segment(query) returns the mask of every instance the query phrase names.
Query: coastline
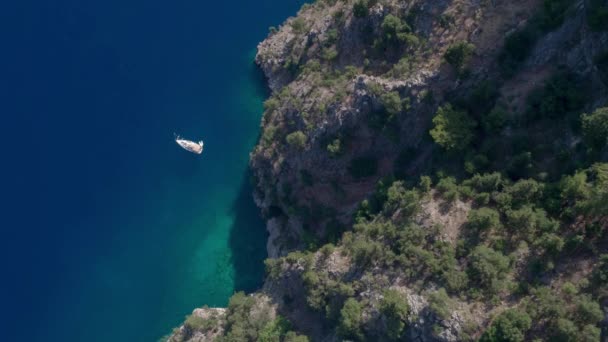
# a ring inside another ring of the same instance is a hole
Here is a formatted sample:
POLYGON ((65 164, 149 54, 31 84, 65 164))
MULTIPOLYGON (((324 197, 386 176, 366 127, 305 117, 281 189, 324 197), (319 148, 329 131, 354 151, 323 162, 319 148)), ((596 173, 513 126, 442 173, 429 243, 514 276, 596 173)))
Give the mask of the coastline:
MULTIPOLYGON (((529 238, 497 229, 514 225, 512 215, 527 210, 557 229, 569 228, 553 208, 533 198, 522 199, 525 209, 510 201, 522 187, 554 186, 545 171, 536 178, 483 154, 472 162, 469 155, 449 154, 451 147, 436 132, 444 117, 454 113, 464 137, 456 139, 471 153, 484 153, 471 146, 474 138, 483 140, 492 129, 522 129, 504 122, 497 128, 482 125, 479 118, 501 108, 500 97, 528 81, 505 79, 499 63, 501 52, 494 43, 510 36, 513 29, 535 19, 534 4, 524 13, 510 3, 489 4, 446 2, 435 7, 396 2, 319 2, 303 7, 296 17, 290 17, 259 44, 255 62, 263 72, 271 97, 266 101, 257 144, 250 154, 249 167, 254 175, 254 201, 262 212, 268 233, 265 285, 251 294, 235 293, 227 308, 197 308, 175 332, 168 341, 206 340, 250 330, 249 340, 269 331, 282 340, 301 332, 313 340, 333 341, 348 338, 364 340, 364 336, 384 340, 458 341, 479 338, 497 315, 535 300, 535 292, 522 294, 496 283, 516 279, 528 287, 524 269, 538 261, 528 248, 529 238), (469 233, 473 223, 481 213, 494 221, 486 224, 504 239, 520 239, 520 244, 509 245, 469 233), (435 10, 458 13, 457 21, 464 29, 458 30, 435 10), (485 267, 498 269, 489 281, 478 276, 485 267), (423 54, 428 58, 401 57, 402 53, 423 54), (446 56, 462 53, 462 60, 455 62, 446 56), (472 68, 463 77, 461 63, 472 68), (361 48, 373 44, 373 53, 361 48)), ((581 10, 565 21, 563 30, 540 39, 538 44, 549 48, 529 51, 535 69, 555 57, 576 66, 601 50, 583 41, 572 59, 555 48, 585 29, 581 10)), ((555 234, 556 248, 545 254, 548 269, 546 277, 565 277, 565 268, 551 274, 565 241, 555 234)), ((553 102, 550 79, 536 90, 553 102)), ((521 336, 540 334, 523 323, 521 336)), ((586 78, 594 66, 585 64, 578 72, 586 78)), ((526 321, 538 313, 517 311, 526 321)), ((520 115, 523 107, 513 106, 511 115, 520 115)), ((548 235, 538 235, 535 243, 540 245, 548 235)), ((521 94, 520 102, 530 100, 531 94, 521 94)), ((606 96, 600 94, 596 100, 605 104, 606 96)), ((549 153, 544 161, 550 165, 553 156, 549 153)), ((531 159, 531 151, 520 156, 531 159)))

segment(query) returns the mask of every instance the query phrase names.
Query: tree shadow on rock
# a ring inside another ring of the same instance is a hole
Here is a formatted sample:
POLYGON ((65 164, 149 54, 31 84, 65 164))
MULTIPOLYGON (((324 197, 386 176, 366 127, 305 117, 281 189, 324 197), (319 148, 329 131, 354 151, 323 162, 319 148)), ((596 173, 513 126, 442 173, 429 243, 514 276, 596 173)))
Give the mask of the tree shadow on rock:
POLYGON ((252 188, 248 180, 249 173, 247 171, 243 176, 238 195, 231 208, 231 212, 234 217, 233 224, 230 229, 229 246, 232 253, 232 263, 234 271, 234 281, 235 291, 240 291, 251 292, 257 290, 262 284, 264 273, 264 260, 267 256, 266 247, 266 243, 268 236, 265 228, 265 224, 261 217, 259 209, 256 206, 252 197, 252 188))

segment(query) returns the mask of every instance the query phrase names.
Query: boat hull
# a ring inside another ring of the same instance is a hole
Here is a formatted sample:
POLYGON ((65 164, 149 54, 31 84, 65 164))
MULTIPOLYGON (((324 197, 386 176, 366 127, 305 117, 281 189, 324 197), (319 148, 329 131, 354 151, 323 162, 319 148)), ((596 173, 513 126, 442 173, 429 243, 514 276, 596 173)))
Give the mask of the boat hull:
POLYGON ((176 139, 176 143, 186 150, 193 153, 197 154, 201 154, 203 151, 203 143, 202 141, 198 143, 191 141, 183 139, 176 139))

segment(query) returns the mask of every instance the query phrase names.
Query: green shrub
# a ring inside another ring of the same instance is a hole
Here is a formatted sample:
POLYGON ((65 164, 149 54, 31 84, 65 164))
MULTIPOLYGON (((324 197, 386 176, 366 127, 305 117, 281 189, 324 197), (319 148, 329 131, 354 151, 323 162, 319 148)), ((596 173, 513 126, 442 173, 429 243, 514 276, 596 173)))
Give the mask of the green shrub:
POLYGON ((449 297, 445 289, 441 288, 437 291, 433 292, 428 296, 429 306, 432 312, 436 314, 440 319, 445 320, 449 319, 451 317, 452 313, 453 300, 449 297))
POLYGON ((329 48, 324 48, 322 52, 322 56, 323 60, 330 62, 336 59, 338 55, 339 54, 337 49, 334 47, 327 47, 329 48))
POLYGON ((473 130, 477 123, 464 112, 458 111, 452 108, 450 104, 444 106, 439 108, 433 120, 434 127, 430 130, 430 134, 434 141, 448 151, 465 149, 472 141, 474 137, 473 130))
POLYGON ((291 323, 284 318, 280 316, 273 320, 268 322, 262 329, 259 333, 257 341, 262 342, 276 342, 281 340, 281 337, 284 337, 291 328, 291 323))
POLYGON ((590 197, 591 190, 587 181, 587 176, 586 172, 577 172, 571 176, 564 176, 559 184, 560 191, 560 195, 562 199, 570 204, 572 204, 579 200, 584 200, 590 197))
POLYGON ((307 61, 304 65, 300 66, 300 74, 305 75, 310 74, 314 72, 320 72, 321 70, 321 65, 318 59, 312 59, 307 61))
POLYGON ((306 262, 308 257, 309 257, 309 254, 299 251, 293 251, 295 252, 290 252, 284 259, 289 265, 293 265, 302 262, 306 262))
POLYGON ((506 123, 507 119, 507 113, 505 109, 500 106, 496 106, 486 115, 482 119, 482 125, 485 132, 489 134, 498 133, 502 130, 506 123))
POLYGON ((469 275, 472 280, 478 283, 480 287, 491 293, 496 293, 503 287, 505 278, 510 268, 510 263, 509 258, 505 256, 501 253, 485 246, 477 246, 471 253, 469 256, 469 275))
POLYGON ((491 199, 495 202, 499 210, 504 213, 505 212, 511 209, 512 205, 512 199, 511 195, 505 192, 493 192, 491 195, 491 199))
POLYGON ((187 317, 184 323, 184 327, 189 330, 192 331, 197 331, 202 329, 206 326, 207 320, 199 316, 197 316, 193 314, 192 314, 188 316, 187 317))
POLYGON ((286 136, 286 142, 291 146, 301 150, 305 147, 307 140, 307 136, 301 131, 296 131, 291 133, 286 136))
POLYGON ((495 105, 496 100, 500 94, 499 89, 499 85, 493 81, 485 80, 478 83, 470 92, 464 101, 460 99, 456 100, 458 104, 467 110, 468 112, 476 117, 481 117, 492 109, 495 105))
POLYGON ((576 305, 576 310, 575 317, 578 322, 585 324, 596 324, 602 320, 604 316, 604 314, 598 302, 593 300, 590 296, 586 295, 582 295, 577 298, 576 305))
POLYGON ((264 260, 266 274, 267 274, 270 279, 276 279, 280 276, 281 268, 283 262, 282 259, 273 259, 269 258, 264 260))
POLYGON ((353 8, 353 13, 356 18, 362 18, 367 16, 369 11, 368 6, 368 4, 366 0, 359 0, 354 3, 353 8))
POLYGON ((484 207, 476 210, 474 209, 469 212, 468 219, 468 226, 472 229, 478 232, 487 231, 491 229, 500 227, 500 218, 499 214, 496 210, 489 208, 484 207))
POLYGON ((314 310, 319 311, 323 310, 325 306, 325 296, 324 289, 322 289, 320 285, 321 281, 319 274, 312 270, 308 270, 302 274, 302 280, 306 289, 306 299, 308 306, 314 310))
POLYGON ((465 42, 460 42, 450 46, 445 53, 444 58, 459 74, 462 73, 463 69, 468 65, 469 61, 475 50, 475 45, 465 42))
POLYGON ((501 174, 497 172, 493 172, 495 173, 479 175, 479 174, 474 175, 473 177, 463 182, 464 185, 470 186, 478 192, 487 192, 500 191, 502 187, 505 182, 503 179, 501 174))
POLYGON ((548 287, 541 287, 530 290, 533 300, 528 304, 527 311, 533 319, 537 320, 546 319, 550 319, 554 320, 558 318, 566 316, 566 306, 562 299, 556 295, 555 291, 548 287))
POLYGON ((513 200, 512 202, 514 206, 521 206, 526 204, 530 204, 535 202, 541 198, 543 190, 543 185, 540 183, 532 179, 522 179, 507 188, 506 190, 511 196, 513 200))
MULTIPOLYGON (((253 315, 251 314, 252 309, 255 305, 256 301, 254 297, 248 296, 241 292, 236 292, 230 299, 226 314, 226 322, 224 336, 217 339, 218 342, 239 341, 256 341, 260 340, 260 333, 264 332, 268 324, 272 321, 270 311, 260 311, 253 315)), ((265 332, 271 333, 270 329, 265 332)))
POLYGON ((275 110, 279 107, 280 103, 278 99, 275 97, 271 97, 264 102, 264 107, 265 111, 271 112, 275 110))
POLYGON ((580 85, 575 76, 568 72, 559 72, 544 83, 543 87, 535 89, 528 98, 528 109, 527 116, 528 120, 541 119, 545 118, 554 119, 563 117, 567 114, 581 109, 584 104, 584 94, 580 85))
MULTIPOLYGON (((464 166, 464 170, 469 174, 475 174, 487 168, 490 163, 488 159, 485 155, 481 154, 477 154, 472 156, 468 155, 465 157, 464 166)), ((472 192, 469 197, 473 196, 472 192)), ((472 187, 470 191, 473 191, 472 187)))
POLYGON ((306 304, 312 309, 318 312, 323 313, 331 320, 338 320, 340 311, 346 298, 354 295, 354 290, 351 284, 334 280, 329 277, 328 273, 323 270, 318 270, 310 269, 302 274, 302 279, 306 292, 306 304))
POLYGON ((438 22, 441 27, 445 29, 447 29, 453 26, 455 22, 453 15, 444 13, 443 15, 442 13, 438 19, 438 22))
MULTIPOLYGON (((596 163, 590 169, 577 172, 572 176, 565 176, 560 183, 561 197, 564 202, 570 206, 565 209, 569 213, 568 217, 572 218, 574 214, 584 215, 589 222, 588 229, 598 224, 594 221, 600 220, 605 217, 608 210, 608 164, 604 163, 596 163), (590 181, 592 182, 588 182, 588 173, 590 181)), ((588 234, 588 237, 596 237, 600 236, 602 232, 601 225, 597 225, 599 229, 592 234, 588 234)))
POLYGON ((452 268, 443 272, 441 276, 448 291, 454 293, 458 293, 463 290, 467 287, 469 281, 468 276, 466 272, 459 271, 452 268))
POLYGON ((409 74, 412 68, 412 62, 409 56, 404 56, 395 64, 387 74, 388 75, 393 77, 394 78, 400 78, 405 76, 409 74))
POLYGON ((549 233, 553 232, 557 229, 558 225, 554 220, 547 218, 546 213, 543 209, 539 209, 529 205, 527 205, 515 210, 507 210, 506 213, 507 222, 509 229, 515 232, 519 232, 523 236, 530 239, 538 232, 545 232, 549 233))
POLYGON ((420 178, 419 185, 420 191, 424 192, 425 193, 430 191, 431 189, 432 183, 432 179, 428 176, 421 176, 420 178))
POLYGON ((355 262, 359 266, 367 266, 375 260, 381 260, 383 256, 385 246, 381 243, 375 241, 371 241, 366 239, 357 239, 349 246, 349 250, 355 262))
POLYGON ((339 281, 333 282, 330 280, 328 283, 327 289, 328 297, 327 304, 325 308, 325 314, 328 319, 333 322, 339 321, 341 315, 341 311, 344 307, 344 304, 347 299, 355 295, 354 287, 349 283, 344 283, 339 281))
POLYGON ((297 34, 301 34, 305 33, 308 28, 307 29, 307 24, 305 20, 300 17, 298 17, 291 21, 290 25, 293 31, 297 34))
POLYGON ((582 342, 595 342, 600 341, 601 334, 601 330, 595 326, 591 324, 589 324, 584 326, 582 331, 579 336, 579 340, 582 342))
POLYGON ((401 215, 404 217, 410 217, 417 212, 420 206, 419 200, 420 200, 418 193, 414 190, 407 190, 403 185, 403 181, 397 181, 390 186, 387 192, 387 199, 384 205, 384 210, 388 213, 392 213, 397 210, 401 210, 401 215))
POLYGON ((489 204, 490 200, 490 194, 486 192, 482 192, 474 195, 473 199, 476 205, 481 206, 483 206, 489 204))
POLYGON ((499 63, 502 73, 507 77, 513 76, 519 69, 521 65, 528 57, 536 40, 536 34, 531 28, 527 27, 513 33, 506 37, 504 46, 499 56, 499 63))
POLYGON ((545 233, 538 238, 535 242, 535 245, 539 247, 549 256, 557 256, 561 252, 564 247, 565 243, 563 239, 559 236, 555 234, 551 233, 545 233))
POLYGON ((262 145, 266 147, 270 146, 274 141, 277 131, 278 130, 276 126, 268 125, 270 126, 265 127, 261 138, 262 145))
POLYGON ((601 149, 608 145, 608 107, 604 107, 595 110, 592 114, 582 114, 581 118, 582 122, 582 129, 585 140, 590 146, 597 149, 601 149))
POLYGON ((326 258, 330 256, 334 251, 335 250, 335 246, 333 244, 329 243, 321 247, 319 250, 324 257, 326 258))
POLYGON ((402 101, 397 91, 385 93, 381 89, 377 95, 374 89, 374 92, 378 97, 384 109, 371 112, 368 118, 368 125, 372 128, 379 131, 383 130, 386 133, 390 134, 389 138, 393 138, 398 139, 398 127, 397 114, 402 110, 408 108, 409 104, 408 102, 409 98, 402 101))
POLYGON ((303 335, 299 335, 296 333, 292 331, 289 331, 285 336, 283 342, 308 342, 310 341, 308 337, 303 335))
POLYGON ((339 33, 337 29, 333 28, 335 29, 329 29, 326 33, 326 38, 324 42, 324 44, 329 46, 334 44, 338 41, 339 37, 339 33))
POLYGON ((362 327, 362 306, 356 299, 352 298, 348 298, 345 302, 340 312, 340 316, 338 328, 338 331, 340 335, 346 338, 350 338, 358 340, 363 340, 362 327))
POLYGON ((386 290, 380 303, 380 313, 386 318, 386 331, 387 337, 391 340, 396 340, 400 338, 406 326, 406 318, 409 311, 409 306, 407 301, 404 297, 404 295, 394 290, 386 290))
POLYGON ((453 200, 455 200, 458 196, 458 186, 454 177, 445 177, 440 179, 435 188, 447 198, 453 200))
POLYGON ((378 160, 374 157, 359 157, 352 159, 349 167, 349 171, 352 176, 357 179, 369 177, 375 175, 377 171, 378 164, 378 160))
POLYGON ((492 322, 490 326, 480 339, 480 342, 520 342, 525 340, 526 331, 530 329, 532 321, 529 315, 524 311, 516 309, 508 309, 502 313, 492 322))
POLYGON ((568 342, 572 341, 573 342, 578 340, 578 335, 579 331, 574 322, 564 318, 558 318, 551 332, 551 341, 562 342, 568 342))
POLYGON ((377 48, 382 47, 396 46, 399 44, 404 44, 407 46, 416 46, 419 42, 418 38, 413 34, 410 26, 398 17, 392 14, 389 14, 384 17, 381 27, 383 33, 381 46, 376 46, 377 48))
POLYGON ((411 28, 404 22, 398 17, 392 14, 389 14, 384 17, 381 27, 386 40, 391 41, 398 41, 398 35, 404 32, 410 32, 411 28))
POLYGON ((402 109, 402 101, 400 96, 398 92, 394 91, 386 93, 381 95, 380 100, 385 109, 390 116, 393 116, 399 113, 402 109))
POLYGON ((511 178, 516 179, 527 177, 529 177, 534 167, 534 161, 533 163, 532 153, 527 150, 512 157, 507 169, 507 172, 511 178))
POLYGON ((331 143, 327 145, 327 150, 330 155, 330 156, 335 157, 341 154, 342 150, 342 146, 341 141, 338 137, 331 142, 331 143))
POLYGON ((599 256, 597 265, 593 271, 591 278, 591 285, 595 288, 599 288, 608 284, 608 254, 603 254, 599 256))

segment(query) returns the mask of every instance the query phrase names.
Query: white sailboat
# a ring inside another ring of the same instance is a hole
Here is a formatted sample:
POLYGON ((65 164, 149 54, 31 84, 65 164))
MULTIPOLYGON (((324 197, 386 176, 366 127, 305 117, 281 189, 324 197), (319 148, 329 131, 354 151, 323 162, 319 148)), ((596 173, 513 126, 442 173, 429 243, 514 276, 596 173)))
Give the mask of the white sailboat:
POLYGON ((198 142, 196 142, 181 138, 179 135, 176 135, 175 138, 176 143, 183 148, 188 151, 196 154, 200 154, 203 152, 203 148, 204 144, 202 140, 198 142))

